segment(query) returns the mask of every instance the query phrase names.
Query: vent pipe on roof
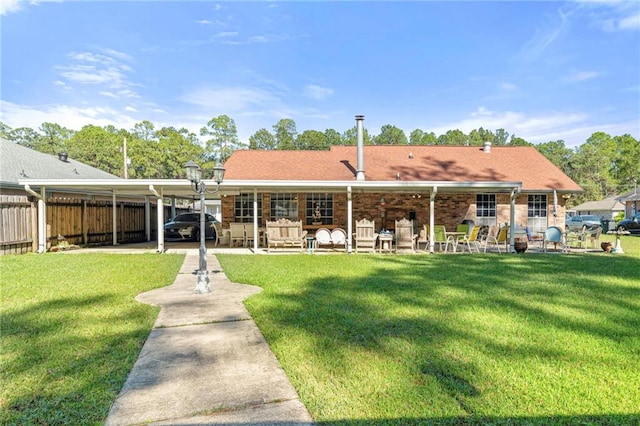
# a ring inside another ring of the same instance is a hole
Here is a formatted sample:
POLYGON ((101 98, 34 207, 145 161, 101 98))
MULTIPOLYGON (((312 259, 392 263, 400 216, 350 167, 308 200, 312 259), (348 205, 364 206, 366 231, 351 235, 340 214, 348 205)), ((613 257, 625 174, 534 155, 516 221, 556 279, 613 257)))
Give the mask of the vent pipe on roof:
POLYGON ((66 162, 68 158, 68 154, 65 152, 61 152, 57 154, 60 161, 66 162))
POLYGON ((492 152, 491 151, 491 142, 489 141, 485 141, 483 144, 483 152, 488 153, 492 152))
POLYGON ((356 180, 361 181, 365 180, 364 168, 363 151, 364 147, 363 136, 363 127, 364 115, 356 115, 355 117, 357 124, 357 161, 356 180))

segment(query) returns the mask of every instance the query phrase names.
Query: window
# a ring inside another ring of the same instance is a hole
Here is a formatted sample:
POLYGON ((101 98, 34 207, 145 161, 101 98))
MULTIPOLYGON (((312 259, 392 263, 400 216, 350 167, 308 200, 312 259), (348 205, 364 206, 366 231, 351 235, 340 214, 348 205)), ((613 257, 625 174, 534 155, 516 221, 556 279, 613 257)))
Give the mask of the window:
MULTIPOLYGON (((254 199, 253 194, 240 194, 235 197, 234 214, 234 222, 253 223, 253 203, 254 199)), ((259 195, 257 204, 258 214, 258 223, 262 223, 262 201, 259 195)))
POLYGON ((282 218, 286 218, 294 221, 298 221, 298 201, 297 197, 290 193, 271 193, 270 216, 273 221, 282 218))
POLYGON ((476 194, 476 215, 477 219, 476 221, 476 225, 487 226, 496 225, 496 198, 495 194, 476 194))
POLYGON ((328 194, 312 193, 306 195, 306 225, 317 224, 328 225, 333 224, 333 214, 334 210, 333 205, 333 194, 328 194))
POLYGON ((528 197, 528 202, 527 225, 532 235, 546 230, 547 226, 547 195, 543 194, 530 194, 528 197))

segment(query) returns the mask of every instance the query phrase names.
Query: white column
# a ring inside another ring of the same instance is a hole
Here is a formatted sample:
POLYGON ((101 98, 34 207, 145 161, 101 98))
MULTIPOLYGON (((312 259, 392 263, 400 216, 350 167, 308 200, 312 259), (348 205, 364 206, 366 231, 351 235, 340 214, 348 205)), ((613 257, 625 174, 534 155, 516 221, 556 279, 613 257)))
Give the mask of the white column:
POLYGON ((117 241, 117 216, 116 195, 114 191, 112 194, 112 243, 114 246, 118 244, 117 241))
POLYGON ((258 238, 259 234, 258 225, 258 193, 256 189, 254 189, 253 204, 253 245, 254 253, 256 253, 258 249, 258 242, 259 244, 258 238))
POLYGON ((352 254, 353 225, 352 199, 352 189, 350 185, 347 188, 347 246, 347 252, 352 254))
POLYGON ((38 198, 38 253, 46 253, 46 240, 47 236, 46 227, 46 191, 45 187, 42 187, 40 196, 38 198))
POLYGON ((434 253, 435 244, 434 240, 435 236, 434 232, 435 220, 435 200, 437 192, 437 186, 434 186, 430 193, 430 200, 429 223, 429 253, 432 254, 434 253))
POLYGON ((145 196, 145 223, 146 241, 151 241, 151 213, 150 198, 149 196, 145 196))
POLYGON ((515 251, 514 247, 515 229, 515 201, 518 195, 517 188, 515 188, 511 191, 510 200, 510 217, 509 240, 509 252, 514 253, 515 251))
POLYGON ((163 253, 165 249, 164 242, 164 206, 162 197, 158 197, 157 200, 157 252, 163 253))

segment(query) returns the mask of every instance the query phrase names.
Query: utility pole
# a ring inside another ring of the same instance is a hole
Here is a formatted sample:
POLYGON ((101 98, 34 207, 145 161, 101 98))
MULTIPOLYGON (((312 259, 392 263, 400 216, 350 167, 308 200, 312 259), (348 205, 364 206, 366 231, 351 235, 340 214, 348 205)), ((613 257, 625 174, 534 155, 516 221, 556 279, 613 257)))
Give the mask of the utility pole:
POLYGON ((128 179, 128 166, 127 147, 127 140, 125 136, 123 139, 123 153, 124 159, 123 157, 124 175, 124 179, 128 179))

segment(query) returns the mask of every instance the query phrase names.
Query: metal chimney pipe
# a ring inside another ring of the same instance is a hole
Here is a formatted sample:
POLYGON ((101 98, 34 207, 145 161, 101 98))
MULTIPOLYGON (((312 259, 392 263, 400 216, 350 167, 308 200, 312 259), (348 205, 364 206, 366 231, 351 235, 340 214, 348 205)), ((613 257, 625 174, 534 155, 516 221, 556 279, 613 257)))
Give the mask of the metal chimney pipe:
POLYGON ((488 153, 492 152, 491 151, 491 142, 489 141, 485 141, 483 144, 483 152, 488 153))
POLYGON ((363 127, 364 115, 356 115, 355 117, 357 124, 357 161, 356 180, 361 181, 365 181, 364 166, 364 159, 363 151, 364 147, 363 136, 363 127))

